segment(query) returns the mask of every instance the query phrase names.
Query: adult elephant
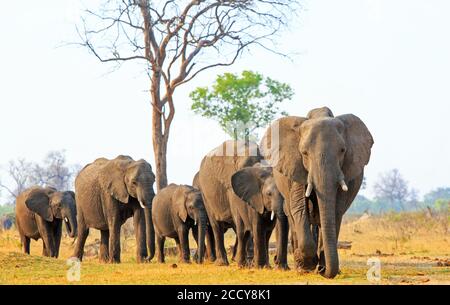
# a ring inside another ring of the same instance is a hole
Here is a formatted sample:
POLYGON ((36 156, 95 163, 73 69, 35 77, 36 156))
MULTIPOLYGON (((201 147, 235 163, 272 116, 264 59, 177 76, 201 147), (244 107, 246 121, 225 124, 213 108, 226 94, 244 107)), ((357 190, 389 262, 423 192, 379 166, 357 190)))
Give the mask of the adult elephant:
MULTIPOLYGON (((254 142, 234 141, 226 141, 206 155, 202 161, 199 173, 199 183, 215 239, 216 252, 218 265, 228 265, 224 242, 224 233, 226 229, 233 228, 237 234, 238 245, 236 257, 239 266, 246 265, 246 247, 249 237, 253 237, 255 265, 259 267, 268 266, 268 238, 275 224, 272 214, 274 211, 279 221, 287 221, 282 209, 283 201, 281 196, 277 196, 274 182, 270 183, 270 169, 256 166, 262 159, 258 146, 254 142)), ((280 267, 287 268, 287 263, 281 259, 280 267)))
POLYGON ((339 263, 337 249, 337 244, 342 217, 354 199, 362 183, 365 166, 369 161, 373 139, 366 125, 356 115, 348 114, 334 117, 330 109, 325 107, 311 110, 306 117, 300 117, 290 116, 279 119, 273 123, 266 132, 261 143, 261 149, 264 156, 274 168, 274 176, 278 188, 286 200, 285 209, 293 234, 294 252, 298 269, 311 270, 317 267, 319 273, 328 278, 334 278, 339 270, 339 263))
POLYGON ((22 243, 24 253, 30 254, 30 238, 37 240, 41 238, 43 241, 43 256, 58 257, 62 232, 62 222, 64 221, 68 235, 73 238, 76 234, 77 230, 75 194, 71 191, 60 192, 51 187, 42 187, 36 186, 26 190, 17 196, 15 209, 16 217, 16 223, 22 243))
POLYGON ((121 155, 113 159, 99 158, 82 169, 76 178, 75 183, 77 205, 78 237, 73 256, 77 257, 81 260, 83 256, 84 245, 89 233, 89 228, 94 228, 101 231, 101 241, 99 253, 100 261, 116 263, 120 263, 120 229, 122 225, 128 218, 133 216, 135 233, 137 246, 136 259, 139 263, 152 259, 155 253, 155 237, 151 214, 151 205, 154 195, 153 186, 155 177, 150 164, 143 160, 134 161, 131 157, 121 155), (151 253, 148 257, 147 245, 151 253))
MULTIPOLYGON (((216 259, 215 245, 214 236, 213 232, 208 220, 206 228, 206 234, 205 253, 205 257, 210 260, 208 261, 214 262, 216 259)), ((199 180, 199 172, 197 172, 194 177, 192 182, 192 186, 197 189, 201 192, 199 180)), ((199 254, 197 250, 193 258, 197 259, 199 254)))
POLYGON ((181 185, 171 184, 159 192, 154 198, 152 206, 152 216, 155 229, 157 243, 158 259, 160 263, 164 263, 164 243, 166 237, 174 238, 177 244, 181 262, 190 263, 189 233, 189 229, 192 229, 193 235, 198 247, 196 259, 197 263, 203 263, 205 248, 205 236, 208 219, 201 194, 199 190, 187 185, 181 185))

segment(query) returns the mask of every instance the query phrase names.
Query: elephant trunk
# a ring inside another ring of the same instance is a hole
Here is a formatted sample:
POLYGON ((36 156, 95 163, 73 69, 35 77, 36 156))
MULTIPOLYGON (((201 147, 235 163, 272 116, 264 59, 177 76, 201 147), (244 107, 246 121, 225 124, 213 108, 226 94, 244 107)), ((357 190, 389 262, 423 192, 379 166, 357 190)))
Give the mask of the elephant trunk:
POLYGON ((205 254, 205 240, 207 223, 207 219, 206 212, 202 210, 199 214, 198 227, 198 263, 203 263, 204 258, 205 254))
POLYGON ((149 185, 145 185, 144 187, 138 189, 137 194, 137 198, 140 204, 144 211, 145 223, 145 241, 149 256, 148 257, 149 260, 153 259, 155 252, 155 234, 153 222, 152 217, 152 202, 155 195, 154 190, 153 192, 153 187, 149 185))
POLYGON ((318 168, 319 172, 318 179, 314 179, 315 190, 317 198, 319 210, 321 233, 323 244, 323 248, 325 260, 325 269, 319 271, 321 275, 327 278, 334 278, 339 271, 339 262, 337 248, 336 216, 336 199, 339 176, 341 171, 337 171, 339 175, 334 175, 334 173, 330 171, 328 165, 321 171, 322 166, 318 168))
POLYGON ((153 259, 153 258, 155 254, 155 234, 152 217, 152 207, 150 206, 151 207, 146 207, 144 210, 146 229, 146 239, 147 247, 149 252, 149 256, 148 258, 149 260, 153 259))
POLYGON ((76 207, 74 206, 70 206, 68 211, 62 215, 63 217, 63 221, 65 224, 67 233, 71 239, 78 235, 77 234, 77 228, 76 211, 76 207))

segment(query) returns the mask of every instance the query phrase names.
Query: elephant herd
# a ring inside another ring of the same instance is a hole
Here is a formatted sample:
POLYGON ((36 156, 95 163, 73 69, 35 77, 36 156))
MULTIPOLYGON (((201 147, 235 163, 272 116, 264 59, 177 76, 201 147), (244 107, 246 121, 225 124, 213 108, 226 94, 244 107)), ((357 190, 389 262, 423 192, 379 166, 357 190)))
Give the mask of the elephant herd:
POLYGON ((208 153, 202 160, 191 186, 171 184, 154 194, 153 187, 155 177, 151 165, 144 160, 135 161, 130 157, 121 155, 112 160, 101 158, 85 166, 75 179, 75 192, 57 190, 50 187, 32 187, 18 196, 16 202, 16 221, 25 254, 30 252, 30 238, 43 240, 43 256, 58 257, 63 222, 70 237, 77 237, 73 256, 82 259, 84 247, 90 229, 100 230, 99 260, 105 262, 120 263, 120 228, 128 218, 133 217, 136 245, 136 261, 140 263, 152 260, 156 253, 158 262, 164 263, 164 243, 166 238, 173 238, 178 246, 180 261, 188 263, 190 259, 189 234, 190 230, 198 246, 194 258, 200 264, 207 258, 219 265, 229 265, 224 240, 224 233, 231 228, 236 234, 233 258, 239 266, 269 267, 269 240, 274 229, 276 233, 276 254, 274 260, 277 268, 288 269, 287 251, 289 241, 292 245, 296 270, 315 271, 328 278, 334 278, 339 271, 337 244, 342 218, 357 194, 363 180, 364 168, 369 161, 373 139, 365 124, 356 116, 351 114, 336 116, 326 107, 310 110, 306 117, 287 116, 274 121, 266 131, 259 145, 250 141, 226 141, 208 153))

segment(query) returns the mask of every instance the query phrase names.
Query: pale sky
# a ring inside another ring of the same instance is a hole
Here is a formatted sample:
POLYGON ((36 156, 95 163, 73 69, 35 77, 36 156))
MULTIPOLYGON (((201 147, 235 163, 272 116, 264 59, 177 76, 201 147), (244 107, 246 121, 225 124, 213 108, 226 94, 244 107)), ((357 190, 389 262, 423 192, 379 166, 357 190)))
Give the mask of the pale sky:
MULTIPOLYGON (((304 116, 312 108, 328 105, 335 114, 352 113, 360 117, 367 125, 375 140, 370 162, 366 169, 368 188, 364 193, 371 196, 372 186, 380 173, 397 167, 411 185, 419 190, 421 195, 436 187, 450 185, 450 30, 450 0, 310 0, 304 2, 298 19, 280 41, 280 50, 297 53, 292 62, 261 50, 255 50, 243 57, 231 68, 210 71, 179 89, 175 97, 177 110, 171 133, 168 156, 168 176, 170 182, 190 184, 203 156, 227 138, 216 122, 194 115, 190 110, 189 92, 198 86, 210 85, 217 74, 227 71, 235 72, 250 69, 290 84, 296 92, 293 100, 283 105, 290 114, 304 116)), ((112 67, 99 62, 83 48, 59 47, 65 42, 78 41, 74 25, 78 20, 78 0, 4 1, 0 14, 0 124, 1 136, 0 163, 4 168, 9 160, 20 157, 39 162, 49 150, 65 149, 69 163, 86 164, 101 156, 112 158, 119 154, 127 154, 137 159, 142 157, 154 165, 151 138, 151 113, 148 94, 148 79, 137 65, 124 65, 118 72, 108 73, 112 67)), ((2 170, 0 177, 5 182, 5 174, 2 170)))

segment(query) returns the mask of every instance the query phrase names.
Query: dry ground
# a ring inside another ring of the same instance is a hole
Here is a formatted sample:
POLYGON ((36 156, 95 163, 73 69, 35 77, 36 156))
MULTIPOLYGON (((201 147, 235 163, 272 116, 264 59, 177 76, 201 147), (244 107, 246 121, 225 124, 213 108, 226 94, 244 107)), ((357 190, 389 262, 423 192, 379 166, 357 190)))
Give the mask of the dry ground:
MULTIPOLYGON (((405 214, 392 214, 381 217, 370 217, 366 219, 347 219, 342 228, 340 240, 352 241, 352 248, 348 250, 340 250, 341 272, 334 280, 327 280, 314 273, 301 274, 294 270, 287 271, 273 270, 239 269, 233 261, 229 267, 220 267, 208 262, 203 265, 191 264, 179 264, 174 256, 167 257, 167 263, 161 264, 154 262, 139 265, 135 263, 134 254, 135 245, 132 237, 122 241, 122 264, 100 264, 95 256, 95 246, 90 247, 87 252, 91 255, 85 258, 81 266, 81 282, 69 282, 66 276, 68 268, 66 261, 73 249, 72 239, 63 238, 60 259, 54 259, 41 257, 42 241, 32 242, 30 256, 22 254, 17 231, 0 232, 0 284, 370 284, 366 277, 368 267, 367 260, 372 257, 378 257, 381 262, 381 280, 378 284, 450 284, 450 235, 448 214, 431 217, 422 212, 405 214)), ((87 245, 94 244, 99 234, 92 229, 87 245)), ((231 245, 234 240, 233 233, 228 233, 226 242, 231 245)), ((292 267, 292 254, 288 258, 292 267)), ((174 245, 166 240, 166 246, 174 245)))

